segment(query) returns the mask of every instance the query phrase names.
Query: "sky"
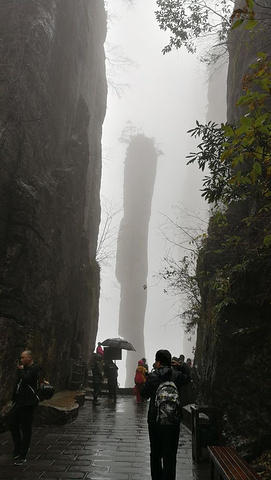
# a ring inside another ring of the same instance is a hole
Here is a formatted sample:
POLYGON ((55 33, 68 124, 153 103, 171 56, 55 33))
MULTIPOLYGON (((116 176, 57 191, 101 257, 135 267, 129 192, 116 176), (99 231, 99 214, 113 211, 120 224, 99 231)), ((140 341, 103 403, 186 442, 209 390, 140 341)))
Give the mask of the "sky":
MULTIPOLYGON (((127 121, 131 121, 139 133, 155 138, 156 143, 164 154, 159 157, 152 206, 152 212, 149 230, 149 250, 148 299, 145 320, 145 349, 148 362, 152 366, 156 350, 166 347, 173 355, 178 356, 182 353, 187 357, 193 357, 194 341, 188 341, 181 320, 177 317, 180 306, 180 298, 164 294, 167 285, 158 277, 164 265, 163 258, 169 249, 176 259, 181 258, 185 253, 166 239, 163 229, 178 242, 182 240, 178 231, 170 230, 167 217, 174 222, 178 213, 182 209, 182 222, 187 225, 198 223, 193 217, 198 216, 206 221, 207 215, 207 207, 200 195, 201 181, 201 174, 195 165, 187 166, 185 156, 195 149, 195 142, 186 132, 195 126, 196 119, 205 123, 207 108, 207 76, 206 67, 200 63, 196 55, 190 54, 184 49, 163 55, 161 50, 167 44, 169 33, 160 31, 154 13, 156 6, 155 0, 136 0, 133 8, 128 8, 122 0, 110 0, 109 5, 109 16, 108 33, 106 42, 108 79, 119 85, 127 84, 119 96, 113 88, 109 87, 106 117, 103 128, 103 161, 101 198, 117 206, 121 211, 123 199, 123 180, 125 153, 127 145, 120 143, 119 139, 127 121), (117 45, 124 56, 132 60, 135 65, 124 69, 111 67, 116 61, 112 52, 117 45)), ((99 325, 97 342, 107 338, 118 336, 118 323, 120 287, 115 277, 115 260, 114 255, 108 266, 101 266, 101 292, 99 325)), ((120 386, 124 384, 125 368, 125 354, 122 361, 118 361, 120 386)), ((113 226, 117 230, 123 211, 113 217, 113 226)), ((135 356, 135 369, 138 358, 135 354, 127 353, 135 356)))

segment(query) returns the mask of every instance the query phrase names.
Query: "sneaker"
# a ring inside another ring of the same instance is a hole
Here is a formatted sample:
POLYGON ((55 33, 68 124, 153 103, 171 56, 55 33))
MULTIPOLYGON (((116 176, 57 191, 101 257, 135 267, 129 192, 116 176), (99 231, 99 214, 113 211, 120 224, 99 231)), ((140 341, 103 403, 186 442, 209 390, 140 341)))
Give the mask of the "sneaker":
POLYGON ((14 453, 13 456, 13 458, 14 460, 20 458, 20 454, 18 454, 14 453))
POLYGON ((14 463, 14 465, 19 466, 25 464, 27 462, 26 458, 19 457, 14 463))
POLYGON ((100 402, 96 401, 93 401, 93 405, 98 406, 100 405, 100 402))

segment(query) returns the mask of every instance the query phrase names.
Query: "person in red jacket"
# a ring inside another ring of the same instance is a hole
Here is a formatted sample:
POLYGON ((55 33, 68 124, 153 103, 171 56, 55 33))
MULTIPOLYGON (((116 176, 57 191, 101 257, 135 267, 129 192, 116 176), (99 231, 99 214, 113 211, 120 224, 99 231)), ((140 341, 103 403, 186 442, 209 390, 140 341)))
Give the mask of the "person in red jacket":
POLYGON ((136 370, 134 380, 136 387, 136 393, 137 403, 140 403, 141 401, 141 397, 140 393, 143 386, 146 381, 146 375, 147 371, 145 367, 144 368, 144 364, 143 360, 139 360, 138 362, 138 366, 136 370))
POLYGON ((96 349, 96 353, 102 356, 103 358, 104 354, 104 350, 102 346, 101 342, 98 342, 98 345, 96 349))

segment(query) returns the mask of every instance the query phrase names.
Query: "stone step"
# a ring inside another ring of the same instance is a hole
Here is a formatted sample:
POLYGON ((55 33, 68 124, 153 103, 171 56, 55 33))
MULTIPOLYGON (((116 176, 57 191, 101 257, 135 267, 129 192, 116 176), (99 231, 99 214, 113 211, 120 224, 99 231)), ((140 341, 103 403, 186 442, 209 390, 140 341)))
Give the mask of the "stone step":
MULTIPOLYGON (((34 425, 38 426, 47 425, 63 425, 74 420, 78 417, 79 409, 85 402, 85 391, 83 390, 78 391, 64 390, 53 395, 52 399, 43 401, 39 403, 34 413, 34 425)), ((9 429, 9 420, 12 406, 10 401, 8 404, 4 406, 0 412, 0 433, 3 433, 9 429)))
POLYGON ((62 425, 70 422, 74 420, 78 417, 79 409, 85 402, 85 396, 86 392, 83 390, 77 391, 66 390, 55 393, 52 399, 41 402, 38 405, 34 415, 34 424, 39 426, 44 425, 48 425, 52 424, 57 425, 62 425))

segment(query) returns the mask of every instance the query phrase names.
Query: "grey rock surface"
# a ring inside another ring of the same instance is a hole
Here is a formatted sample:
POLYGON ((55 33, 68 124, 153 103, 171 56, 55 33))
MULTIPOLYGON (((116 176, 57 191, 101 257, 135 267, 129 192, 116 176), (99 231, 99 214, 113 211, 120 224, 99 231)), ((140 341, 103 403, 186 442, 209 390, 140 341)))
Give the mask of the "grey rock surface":
POLYGON ((99 268, 95 260, 95 255, 100 215, 101 136, 106 102, 106 90, 104 48, 106 25, 104 2, 100 0, 35 0, 15 0, 11 2, 0 0, 0 43, 2 64, 0 71, 0 144, 1 150, 0 173, 0 349, 0 406, 10 397, 15 371, 15 362, 24 347, 32 349, 35 357, 43 367, 46 375, 57 389, 65 388, 70 372, 70 358, 77 360, 81 356, 87 362, 94 347, 98 320, 99 268))

